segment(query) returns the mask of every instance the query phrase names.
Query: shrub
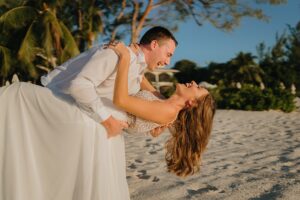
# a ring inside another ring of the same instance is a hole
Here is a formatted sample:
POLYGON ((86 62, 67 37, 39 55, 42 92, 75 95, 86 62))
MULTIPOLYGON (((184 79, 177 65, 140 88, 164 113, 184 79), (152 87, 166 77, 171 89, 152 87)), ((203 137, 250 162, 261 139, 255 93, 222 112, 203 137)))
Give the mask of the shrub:
POLYGON ((294 101, 295 96, 290 93, 289 91, 278 88, 273 89, 267 88, 262 90, 257 86, 251 85, 246 83, 241 89, 230 87, 221 87, 210 91, 215 98, 218 106, 218 108, 227 109, 253 110, 259 111, 273 109, 277 110, 281 110, 285 112, 289 112, 293 111, 296 107, 294 101))

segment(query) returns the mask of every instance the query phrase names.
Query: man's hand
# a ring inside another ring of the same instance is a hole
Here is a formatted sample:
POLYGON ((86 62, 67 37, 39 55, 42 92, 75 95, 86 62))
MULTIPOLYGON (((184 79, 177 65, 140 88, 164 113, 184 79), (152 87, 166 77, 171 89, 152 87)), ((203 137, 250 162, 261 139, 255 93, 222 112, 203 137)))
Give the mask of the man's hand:
POLYGON ((152 93, 157 97, 160 99, 166 99, 166 97, 161 94, 161 93, 157 91, 153 91, 152 93))
POLYGON ((128 128, 128 126, 127 122, 122 121, 118 120, 111 116, 108 119, 100 123, 106 128, 107 132, 107 134, 108 138, 116 136, 122 132, 122 129, 127 128, 128 128))
POLYGON ((164 131, 166 127, 169 127, 166 125, 164 126, 160 126, 150 131, 150 133, 152 136, 153 137, 157 137, 164 131))

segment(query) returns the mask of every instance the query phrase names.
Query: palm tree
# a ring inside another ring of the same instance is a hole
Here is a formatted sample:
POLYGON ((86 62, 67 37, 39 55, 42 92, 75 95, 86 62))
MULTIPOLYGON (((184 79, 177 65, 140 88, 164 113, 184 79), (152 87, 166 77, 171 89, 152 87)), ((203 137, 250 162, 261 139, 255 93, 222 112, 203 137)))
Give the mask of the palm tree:
POLYGON ((260 85, 261 82, 262 84, 262 77, 264 73, 262 69, 256 64, 254 60, 255 56, 254 56, 250 53, 246 53, 240 52, 235 58, 228 62, 229 68, 229 69, 228 73, 232 75, 230 75, 231 82, 235 82, 235 83, 239 82, 243 84, 243 83, 247 83, 251 84, 260 85))
POLYGON ((197 73, 197 64, 189 60, 181 60, 177 62, 176 62, 173 68, 179 70, 179 73, 176 73, 175 76, 180 83, 185 83, 190 82, 193 80, 195 80, 197 73))
POLYGON ((58 8, 59 12, 57 14, 58 18, 60 18, 72 33, 80 50, 83 51, 90 47, 97 41, 97 37, 103 33, 103 12, 106 8, 105 3, 107 1, 97 0, 76 0, 75 2, 72 0, 65 0, 64 5, 58 8))
POLYGON ((79 53, 79 51, 72 35, 68 29, 61 20, 58 19, 56 15, 56 7, 60 5, 63 1, 27 1, 24 3, 20 3, 18 6, 11 9, 10 8, 0 16, 0 62, 2 65, 1 71, 2 81, 14 72, 17 71, 26 79, 35 81, 38 77, 39 73, 47 71, 56 66, 57 63, 60 63, 79 53))
POLYGON ((270 51, 265 53, 264 58, 260 63, 261 68, 263 69, 265 73, 264 77, 266 85, 272 88, 279 88, 282 82, 286 87, 290 88, 294 84, 296 84, 296 89, 299 85, 299 80, 298 82, 300 76, 299 69, 300 64, 299 60, 300 54, 300 43, 297 37, 297 32, 296 28, 290 27, 290 35, 283 34, 280 36, 276 35, 276 42, 274 46, 270 48, 270 51))

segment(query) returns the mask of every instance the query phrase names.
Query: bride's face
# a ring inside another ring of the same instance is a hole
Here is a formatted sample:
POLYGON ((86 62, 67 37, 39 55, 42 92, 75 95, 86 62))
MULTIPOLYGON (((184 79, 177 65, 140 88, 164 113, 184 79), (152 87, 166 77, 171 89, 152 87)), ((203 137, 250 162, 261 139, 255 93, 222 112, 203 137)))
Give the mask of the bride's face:
POLYGON ((180 96, 187 100, 191 100, 193 101, 200 98, 210 93, 204 88, 200 87, 195 83, 197 82, 191 81, 193 82, 182 84, 176 84, 176 89, 175 93, 180 96))

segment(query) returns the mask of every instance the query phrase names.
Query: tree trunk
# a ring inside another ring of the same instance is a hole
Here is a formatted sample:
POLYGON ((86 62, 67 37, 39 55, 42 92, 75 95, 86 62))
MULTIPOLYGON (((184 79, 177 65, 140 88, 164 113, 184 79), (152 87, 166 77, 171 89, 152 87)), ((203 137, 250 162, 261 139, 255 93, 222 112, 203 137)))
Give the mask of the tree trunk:
POLYGON ((134 8, 132 20, 131 29, 131 43, 136 43, 140 34, 141 31, 144 26, 145 20, 146 22, 147 17, 153 8, 153 0, 149 0, 144 12, 139 22, 137 19, 140 8, 139 3, 137 2, 134 3, 134 8))

